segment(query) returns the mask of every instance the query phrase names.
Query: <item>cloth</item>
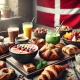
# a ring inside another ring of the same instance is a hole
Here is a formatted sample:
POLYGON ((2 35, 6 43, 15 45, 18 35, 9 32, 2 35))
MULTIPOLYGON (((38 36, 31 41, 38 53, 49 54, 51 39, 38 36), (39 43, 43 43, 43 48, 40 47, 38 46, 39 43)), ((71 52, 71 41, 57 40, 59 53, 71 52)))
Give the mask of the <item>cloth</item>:
POLYGON ((80 0, 36 0, 36 23, 38 24, 45 25, 50 27, 54 27, 60 25, 63 20, 64 20, 63 25, 69 26, 73 28, 80 28, 80 0))

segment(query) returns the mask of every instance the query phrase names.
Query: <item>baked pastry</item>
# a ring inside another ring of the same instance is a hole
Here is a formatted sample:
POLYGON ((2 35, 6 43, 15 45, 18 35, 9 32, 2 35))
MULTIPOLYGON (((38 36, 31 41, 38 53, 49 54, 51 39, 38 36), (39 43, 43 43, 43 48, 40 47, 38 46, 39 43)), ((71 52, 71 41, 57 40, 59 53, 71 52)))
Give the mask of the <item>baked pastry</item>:
POLYGON ((57 79, 62 75, 65 70, 65 67, 60 65, 49 65, 51 66, 47 66, 38 78, 38 80, 53 80, 57 79))
POLYGON ((62 51, 70 55, 72 54, 76 54, 80 52, 80 49, 77 47, 71 44, 67 45, 62 48, 62 51))
POLYGON ((47 49, 46 51, 46 49, 42 51, 40 50, 39 54, 41 58, 42 58, 46 60, 56 60, 61 58, 62 54, 62 53, 61 49, 57 48, 53 48, 55 49, 47 49))
POLYGON ((33 38, 32 41, 32 43, 36 44, 39 48, 40 49, 43 45, 44 47, 45 42, 46 41, 42 38, 33 38))
POLYGON ((9 47, 15 43, 10 42, 12 43, 4 43, 0 42, 0 55, 5 54, 8 50, 9 47))
POLYGON ((6 68, 7 66, 6 67, 6 62, 2 61, 0 61, 0 71, 2 68, 6 68))
POLYGON ((53 44, 47 44, 47 43, 38 51, 42 53, 43 52, 47 50, 50 50, 55 48, 55 45, 53 44))
POLYGON ((58 48, 62 49, 65 45, 66 44, 60 43, 59 43, 54 46, 57 48, 58 48))
POLYGON ((29 64, 24 64, 23 67, 27 72, 32 71, 37 68, 31 63, 27 63, 29 64))
POLYGON ((9 80, 15 77, 16 75, 15 71, 13 70, 15 69, 9 68, 4 68, 0 70, 0 80, 9 80))

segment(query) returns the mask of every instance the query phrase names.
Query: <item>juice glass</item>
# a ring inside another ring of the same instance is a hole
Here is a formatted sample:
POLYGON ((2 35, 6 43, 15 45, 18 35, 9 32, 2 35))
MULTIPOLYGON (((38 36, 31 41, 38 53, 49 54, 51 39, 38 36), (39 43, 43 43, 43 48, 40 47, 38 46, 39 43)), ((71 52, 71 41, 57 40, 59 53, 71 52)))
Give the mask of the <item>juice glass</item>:
POLYGON ((28 39, 31 39, 31 35, 33 26, 33 24, 29 22, 24 22, 23 25, 23 32, 25 37, 28 37, 28 39))

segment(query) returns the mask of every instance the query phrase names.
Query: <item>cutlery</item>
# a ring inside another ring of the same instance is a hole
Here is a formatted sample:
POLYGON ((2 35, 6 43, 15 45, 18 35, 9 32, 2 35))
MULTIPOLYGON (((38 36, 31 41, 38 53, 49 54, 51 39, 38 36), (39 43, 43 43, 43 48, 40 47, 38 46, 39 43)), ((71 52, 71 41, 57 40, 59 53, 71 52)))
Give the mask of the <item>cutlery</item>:
POLYGON ((80 80, 80 76, 79 78, 80 73, 78 71, 75 67, 74 63, 71 61, 73 60, 69 61, 68 62, 69 67, 73 69, 76 75, 78 80, 80 80))

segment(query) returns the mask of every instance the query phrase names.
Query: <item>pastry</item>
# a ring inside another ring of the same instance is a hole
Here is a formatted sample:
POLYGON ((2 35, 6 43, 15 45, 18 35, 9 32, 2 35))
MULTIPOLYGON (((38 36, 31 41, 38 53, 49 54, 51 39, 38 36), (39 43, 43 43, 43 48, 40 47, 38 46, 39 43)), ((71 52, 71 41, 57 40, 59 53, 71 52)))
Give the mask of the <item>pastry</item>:
POLYGON ((2 61, 0 61, 0 70, 3 68, 7 67, 6 64, 6 62, 2 61))
POLYGON ((37 68, 31 63, 27 63, 29 64, 24 64, 23 67, 27 72, 32 71, 37 68))
POLYGON ((72 54, 76 54, 80 52, 80 49, 77 47, 71 44, 67 45, 62 48, 62 51, 70 55, 72 54))
POLYGON ((44 47, 45 41, 45 40, 41 38, 33 38, 32 41, 32 43, 36 44, 39 48, 40 49, 43 45, 44 47))
POLYGON ((12 43, 4 43, 0 42, 0 55, 4 54, 8 51, 10 46, 14 44, 15 43, 10 42, 12 43))
POLYGON ((57 48, 53 48, 55 49, 51 49, 43 50, 43 52, 39 52, 40 57, 46 60, 56 60, 61 58, 62 54, 62 53, 61 49, 57 48))
POLYGON ((59 43, 54 46, 57 48, 58 48, 62 49, 65 45, 63 43, 59 43))
POLYGON ((13 79, 16 75, 15 71, 11 68, 4 68, 0 70, 0 80, 8 80, 13 79))
POLYGON ((60 65, 49 65, 51 66, 47 66, 38 78, 38 80, 53 80, 57 79, 62 75, 65 70, 65 67, 60 65))
POLYGON ((55 48, 55 45, 53 44, 47 44, 47 43, 38 51, 42 53, 43 52, 47 50, 50 50, 55 48))

